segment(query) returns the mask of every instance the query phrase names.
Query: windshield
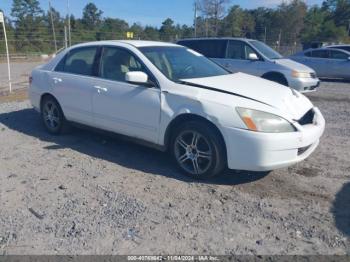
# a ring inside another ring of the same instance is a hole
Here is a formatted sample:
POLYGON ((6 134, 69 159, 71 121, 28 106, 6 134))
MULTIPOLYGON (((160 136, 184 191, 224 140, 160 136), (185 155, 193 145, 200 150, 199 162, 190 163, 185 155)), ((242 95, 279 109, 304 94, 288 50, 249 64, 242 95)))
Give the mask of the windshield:
POLYGON ((270 47, 262 42, 253 40, 255 41, 250 41, 250 45, 251 44, 266 57, 270 59, 280 59, 284 57, 270 47))
POLYGON ((197 78, 209 77, 216 76, 225 75, 229 74, 229 72, 202 55, 196 52, 186 48, 180 47, 144 47, 139 49, 166 77, 173 81, 178 82, 179 80, 197 78))

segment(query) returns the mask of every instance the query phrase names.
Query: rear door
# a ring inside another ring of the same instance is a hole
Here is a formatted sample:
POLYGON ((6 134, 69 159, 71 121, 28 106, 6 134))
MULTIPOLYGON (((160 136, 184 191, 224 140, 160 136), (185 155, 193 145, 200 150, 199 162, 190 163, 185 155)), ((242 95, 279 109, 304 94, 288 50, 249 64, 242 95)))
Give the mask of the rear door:
POLYGON ((322 49, 318 50, 313 50, 311 53, 311 57, 307 57, 306 59, 307 61, 306 65, 307 65, 316 71, 317 75, 320 77, 330 77, 331 75, 328 68, 329 64, 329 55, 328 50, 322 49))
POLYGON ((345 52, 340 51, 336 50, 330 50, 329 53, 329 59, 328 63, 329 63, 328 71, 331 75, 331 77, 338 78, 345 78, 349 79, 350 77, 350 65, 349 56, 350 55, 345 52))
POLYGON ((51 85, 53 86, 54 94, 58 100, 67 119, 76 122, 89 125, 93 125, 92 108, 92 104, 91 102, 96 80, 96 63, 98 51, 98 47, 94 46, 90 46, 88 47, 80 47, 72 50, 64 57, 50 76, 51 85))

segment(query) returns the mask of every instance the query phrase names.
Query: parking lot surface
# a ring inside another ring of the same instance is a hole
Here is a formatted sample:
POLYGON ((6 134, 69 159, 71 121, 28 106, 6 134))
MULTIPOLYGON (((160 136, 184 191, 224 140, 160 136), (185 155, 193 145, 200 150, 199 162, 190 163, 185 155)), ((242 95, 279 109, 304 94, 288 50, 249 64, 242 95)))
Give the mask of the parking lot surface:
POLYGON ((319 147, 309 159, 295 166, 267 173, 226 171, 221 178, 208 181, 193 181, 180 174, 166 154, 125 141, 88 131, 73 129, 71 133, 61 136, 51 136, 46 133, 40 121, 39 115, 32 109, 28 101, 0 102, 0 254, 202 254, 350 254, 350 83, 324 82, 318 91, 307 95, 323 113, 327 122, 327 128, 319 147))
MULTIPOLYGON (((18 89, 26 87, 28 83, 29 72, 33 70, 38 65, 42 64, 42 62, 33 62, 27 61, 29 62, 15 62, 11 63, 11 68, 10 66, 13 89, 18 89)), ((0 93, 4 91, 8 91, 8 78, 7 63, 0 63, 0 93)))

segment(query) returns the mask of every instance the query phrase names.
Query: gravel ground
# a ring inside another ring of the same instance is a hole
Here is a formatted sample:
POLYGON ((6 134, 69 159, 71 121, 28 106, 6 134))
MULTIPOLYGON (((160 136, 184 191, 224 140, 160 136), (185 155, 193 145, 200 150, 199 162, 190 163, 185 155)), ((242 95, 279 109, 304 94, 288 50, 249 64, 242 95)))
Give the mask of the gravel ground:
POLYGON ((228 171, 219 179, 203 182, 193 181, 181 175, 167 155, 117 138, 110 138, 90 131, 74 130, 68 135, 56 137, 47 134, 40 123, 39 116, 30 106, 29 101, 0 103, 0 139, 1 143, 0 160, 0 254, 229 254, 350 254, 350 84, 334 82, 323 83, 318 92, 308 95, 324 114, 327 121, 327 129, 318 149, 308 160, 290 168, 278 170, 270 173, 257 173, 228 171))
MULTIPOLYGON (((28 81, 29 73, 30 72, 37 66, 43 63, 41 62, 25 62, 21 61, 23 62, 11 62, 11 74, 13 89, 17 89, 25 87, 28 85, 28 81)), ((3 91, 7 91, 8 89, 8 78, 7 63, 0 63, 0 93, 3 91)))

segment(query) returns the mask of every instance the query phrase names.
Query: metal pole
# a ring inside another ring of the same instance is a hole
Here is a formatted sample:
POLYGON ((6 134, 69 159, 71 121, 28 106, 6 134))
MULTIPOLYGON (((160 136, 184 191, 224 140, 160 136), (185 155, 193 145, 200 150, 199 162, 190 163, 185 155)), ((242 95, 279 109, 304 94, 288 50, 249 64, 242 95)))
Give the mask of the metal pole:
POLYGON ((194 3, 195 8, 194 17, 194 36, 196 39, 197 35, 197 0, 195 0, 195 5, 194 3))
POLYGON ((69 46, 71 46, 71 26, 70 11, 69 0, 67 0, 67 7, 68 23, 68 32, 69 46))
POLYGON ((281 37, 282 31, 280 28, 280 31, 278 41, 278 51, 280 52, 281 41, 281 37))
POLYGON ((57 45, 56 36, 54 23, 53 16, 52 12, 51 1, 49 0, 49 7, 51 20, 53 35, 54 41, 55 53, 57 53, 57 45))
POLYGON ((265 25, 265 37, 264 38, 266 44, 267 41, 267 29, 265 25))
POLYGON ((64 36, 65 42, 64 40, 65 44, 65 49, 69 48, 68 47, 68 45, 67 41, 68 43, 67 36, 67 26, 64 26, 64 36))
POLYGON ((5 39, 5 43, 7 56, 7 61, 8 73, 9 89, 10 94, 12 91, 11 74, 10 61, 8 46, 7 36, 6 31, 5 23, 5 19, 3 15, 4 14, 0 12, 0 15, 2 19, 1 23, 2 21, 4 34, 5 39))

